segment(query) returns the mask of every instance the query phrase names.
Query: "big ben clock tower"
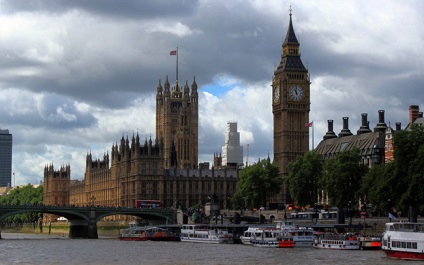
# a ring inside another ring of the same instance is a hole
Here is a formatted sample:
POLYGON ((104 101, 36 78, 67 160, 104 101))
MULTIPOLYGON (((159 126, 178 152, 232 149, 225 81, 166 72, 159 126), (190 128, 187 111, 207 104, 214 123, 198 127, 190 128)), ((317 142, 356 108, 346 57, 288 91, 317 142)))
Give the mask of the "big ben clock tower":
MULTIPOLYGON (((300 45, 297 39, 293 28, 292 19, 292 14, 290 8, 290 17, 288 29, 286 36, 282 45, 282 51, 280 64, 275 71, 272 83, 272 106, 274 125, 274 161, 279 165, 279 173, 282 178, 286 177, 288 173, 287 165, 309 150, 309 128, 304 125, 309 122, 310 100, 310 81, 308 71, 304 66, 300 57, 300 45)), ((279 202, 289 203, 291 199, 286 184, 284 184, 280 195, 279 202)))

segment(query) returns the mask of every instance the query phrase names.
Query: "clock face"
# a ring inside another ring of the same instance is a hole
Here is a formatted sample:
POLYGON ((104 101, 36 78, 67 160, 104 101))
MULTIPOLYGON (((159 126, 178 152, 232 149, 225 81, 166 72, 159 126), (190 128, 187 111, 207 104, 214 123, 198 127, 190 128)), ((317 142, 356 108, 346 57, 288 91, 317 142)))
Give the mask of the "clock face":
POLYGON ((290 98, 295 101, 299 101, 299 100, 303 99, 304 95, 304 92, 302 87, 298 85, 295 85, 290 88, 289 93, 290 98))
POLYGON ((280 97, 280 92, 279 87, 277 84, 274 89, 274 102, 276 103, 278 102, 280 97))

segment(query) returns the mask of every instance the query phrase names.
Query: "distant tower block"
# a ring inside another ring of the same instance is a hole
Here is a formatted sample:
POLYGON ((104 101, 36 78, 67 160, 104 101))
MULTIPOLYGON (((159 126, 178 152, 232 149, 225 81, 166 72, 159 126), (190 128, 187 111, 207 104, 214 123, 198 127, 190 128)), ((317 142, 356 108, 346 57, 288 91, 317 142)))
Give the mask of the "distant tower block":
POLYGON ((237 122, 228 122, 228 130, 225 136, 225 145, 222 146, 222 166, 239 166, 243 165, 243 148, 240 144, 240 134, 237 130, 237 122))

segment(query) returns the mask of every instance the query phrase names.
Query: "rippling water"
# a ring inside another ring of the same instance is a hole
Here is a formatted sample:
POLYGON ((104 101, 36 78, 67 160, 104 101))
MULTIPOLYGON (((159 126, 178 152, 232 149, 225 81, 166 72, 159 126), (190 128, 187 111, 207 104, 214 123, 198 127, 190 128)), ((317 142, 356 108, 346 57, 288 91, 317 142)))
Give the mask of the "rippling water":
POLYGON ((3 232, 0 242, 0 264, 64 264, 68 265, 79 264, 172 264, 176 265, 183 264, 286 264, 294 265, 309 264, 405 264, 409 265, 418 264, 424 264, 424 262, 400 261, 386 258, 382 251, 369 251, 327 250, 308 248, 278 249, 257 247, 239 244, 208 244, 180 242, 142 242, 120 241, 114 238, 88 239, 69 239, 65 236, 46 235, 15 234, 3 232))

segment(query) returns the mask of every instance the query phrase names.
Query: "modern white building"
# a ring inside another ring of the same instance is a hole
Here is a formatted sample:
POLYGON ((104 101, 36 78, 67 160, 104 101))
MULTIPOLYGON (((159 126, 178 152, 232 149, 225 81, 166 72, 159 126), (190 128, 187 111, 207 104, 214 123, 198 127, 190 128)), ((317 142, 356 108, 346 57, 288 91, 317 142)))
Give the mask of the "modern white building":
POLYGON ((228 122, 228 130, 225 136, 225 143, 222 147, 222 166, 243 166, 243 148, 240 144, 240 134, 237 130, 237 122, 228 122))

